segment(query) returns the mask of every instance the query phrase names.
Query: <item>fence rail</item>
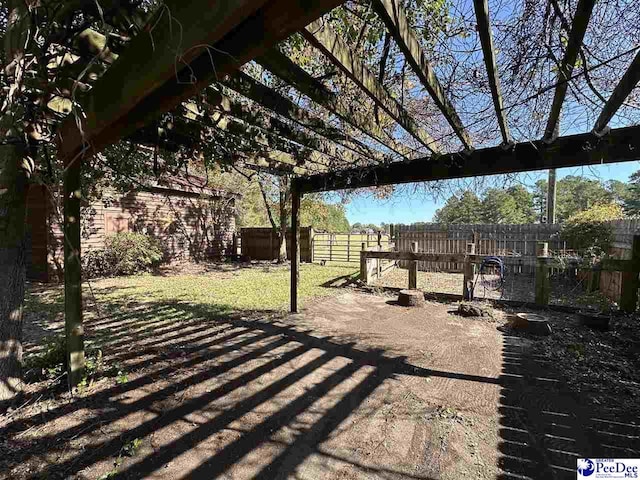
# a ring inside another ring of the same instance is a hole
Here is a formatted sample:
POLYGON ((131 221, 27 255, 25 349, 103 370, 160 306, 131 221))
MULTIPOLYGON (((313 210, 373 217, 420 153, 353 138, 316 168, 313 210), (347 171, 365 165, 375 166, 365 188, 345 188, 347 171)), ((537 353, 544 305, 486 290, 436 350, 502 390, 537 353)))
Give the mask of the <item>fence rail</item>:
POLYGON ((360 252, 364 243, 365 248, 379 247, 383 250, 388 250, 391 246, 389 234, 367 234, 335 233, 315 233, 312 240, 312 261, 317 262, 322 261, 360 263, 360 252))

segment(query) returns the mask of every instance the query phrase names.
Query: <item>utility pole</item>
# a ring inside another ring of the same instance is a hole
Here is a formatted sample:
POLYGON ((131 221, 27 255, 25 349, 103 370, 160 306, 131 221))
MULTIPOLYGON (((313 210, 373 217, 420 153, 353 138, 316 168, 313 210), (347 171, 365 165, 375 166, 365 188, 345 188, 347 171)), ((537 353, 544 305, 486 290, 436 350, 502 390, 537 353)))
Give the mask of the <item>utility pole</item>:
POLYGON ((547 224, 556 224, 556 169, 550 169, 548 176, 547 206, 547 224))

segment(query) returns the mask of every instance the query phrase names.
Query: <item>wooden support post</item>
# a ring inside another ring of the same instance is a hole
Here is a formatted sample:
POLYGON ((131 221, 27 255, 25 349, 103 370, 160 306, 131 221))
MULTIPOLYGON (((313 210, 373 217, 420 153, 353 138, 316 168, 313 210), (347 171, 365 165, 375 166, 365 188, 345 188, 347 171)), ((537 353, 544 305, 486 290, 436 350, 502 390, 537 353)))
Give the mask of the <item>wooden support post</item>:
POLYGON ((472 301, 474 297, 475 267, 475 265, 472 261, 471 255, 475 255, 476 251, 476 247, 475 243, 467 243, 467 254, 465 259, 464 268, 463 298, 463 299, 468 301, 472 301))
POLYGON ((81 241, 80 218, 81 192, 81 168, 82 156, 67 164, 63 176, 64 236, 64 272, 65 294, 65 327, 68 382, 70 390, 75 388, 81 381, 84 374, 85 362, 83 334, 81 275, 81 259, 80 255, 81 241))
POLYGON ((549 304, 550 288, 549 265, 550 259, 548 255, 548 242, 538 242, 537 247, 537 253, 535 279, 535 302, 537 305, 546 307, 549 304))
MULTIPOLYGON (((417 289, 417 261, 413 260, 409 262, 409 281, 408 283, 409 289, 417 289)), ((418 246, 418 242, 411 242, 411 253, 417 253, 418 246)))
POLYGON ((300 253, 299 242, 300 244, 299 217, 299 213, 301 197, 300 191, 295 183, 292 183, 291 190, 291 199, 292 203, 291 210, 291 237, 292 241, 291 248, 291 296, 290 300, 291 304, 291 313, 298 313, 298 291, 299 275, 300 253))
POLYGON ((637 310, 639 281, 638 280, 638 264, 640 264, 640 235, 635 235, 633 238, 631 259, 634 271, 622 273, 622 282, 620 306, 621 310, 627 313, 633 313, 637 310))
POLYGON ((361 244, 360 263, 360 278, 363 283, 368 284, 367 261, 367 260, 364 253, 366 252, 367 248, 366 249, 366 245, 363 241, 361 244))
POLYGON ((589 273, 588 285, 587 289, 588 293, 591 293, 599 290, 600 286, 601 273, 601 269, 596 265, 589 273))

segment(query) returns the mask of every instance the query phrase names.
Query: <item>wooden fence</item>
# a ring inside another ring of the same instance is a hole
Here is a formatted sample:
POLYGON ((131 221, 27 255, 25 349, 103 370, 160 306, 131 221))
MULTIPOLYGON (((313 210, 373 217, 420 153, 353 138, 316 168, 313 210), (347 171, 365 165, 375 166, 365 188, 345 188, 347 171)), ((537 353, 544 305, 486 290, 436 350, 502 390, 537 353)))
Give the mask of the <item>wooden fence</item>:
MULTIPOLYGON (((279 252, 278 250, 280 233, 268 227, 262 228, 261 227, 255 228, 242 228, 240 238, 240 247, 242 258, 254 260, 277 260, 279 252)), ((312 227, 300 227, 300 257, 302 262, 311 262, 311 240, 314 236, 312 227)), ((287 230, 287 258, 291 258, 290 246, 291 242, 291 231, 287 230)))
MULTIPOLYGON (((451 254, 465 254, 468 242, 475 244, 477 255, 490 255, 520 257, 525 257, 521 263, 523 272, 532 273, 535 266, 535 260, 536 244, 541 241, 548 243, 551 251, 558 252, 563 252, 567 250, 567 244, 559 238, 560 226, 555 224, 550 225, 544 224, 511 225, 489 224, 465 225, 459 224, 446 225, 438 224, 428 224, 420 226, 404 225, 393 225, 394 241, 397 251, 409 251, 412 243, 417 242, 417 252, 428 253, 451 254)), ((462 263, 439 262, 435 263, 418 262, 418 270, 425 271, 434 271, 462 272, 464 267, 462 263)), ((406 267, 403 261, 400 266, 406 267)))
MULTIPOLYGON (((360 276, 362 281, 369 285, 373 278, 371 264, 382 261, 407 262, 409 271, 408 280, 408 288, 417 289, 417 265, 422 262, 429 263, 450 263, 463 265, 463 299, 472 300, 474 296, 473 290, 475 273, 475 266, 482 263, 486 255, 476 253, 476 247, 472 242, 466 245, 467 253, 426 253, 417 251, 417 245, 414 241, 410 251, 371 251, 363 249, 361 253, 360 276)), ((621 275, 620 309, 628 313, 636 312, 640 285, 640 235, 635 235, 632 241, 632 254, 630 259, 603 259, 596 263, 586 262, 573 266, 578 270, 589 274, 590 279, 598 278, 607 273, 616 273, 621 275)), ((551 288, 550 281, 550 274, 553 269, 562 268, 562 259, 551 257, 547 242, 538 242, 536 254, 532 256, 535 260, 535 275, 533 285, 535 292, 535 303, 542 308, 548 306, 551 288)), ((502 257, 503 262, 508 265, 518 261, 516 257, 502 257)), ((597 289, 597 282, 590 281, 588 289, 597 289)))

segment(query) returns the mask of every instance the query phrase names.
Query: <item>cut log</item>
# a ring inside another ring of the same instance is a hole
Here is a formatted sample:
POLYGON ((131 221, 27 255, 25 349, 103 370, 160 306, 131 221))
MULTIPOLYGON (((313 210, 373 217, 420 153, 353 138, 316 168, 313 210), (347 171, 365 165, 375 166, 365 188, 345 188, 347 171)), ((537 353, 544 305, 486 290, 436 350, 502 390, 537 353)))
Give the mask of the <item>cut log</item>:
POLYGON ((535 314, 525 313, 519 313, 510 316, 510 326, 515 329, 525 330, 531 333, 539 335, 550 335, 552 331, 551 327, 547 320, 544 316, 535 314))
POLYGON ((398 304, 402 306, 410 307, 417 306, 423 306, 425 301, 424 297, 424 293, 420 290, 403 290, 399 292, 398 300, 398 304))

